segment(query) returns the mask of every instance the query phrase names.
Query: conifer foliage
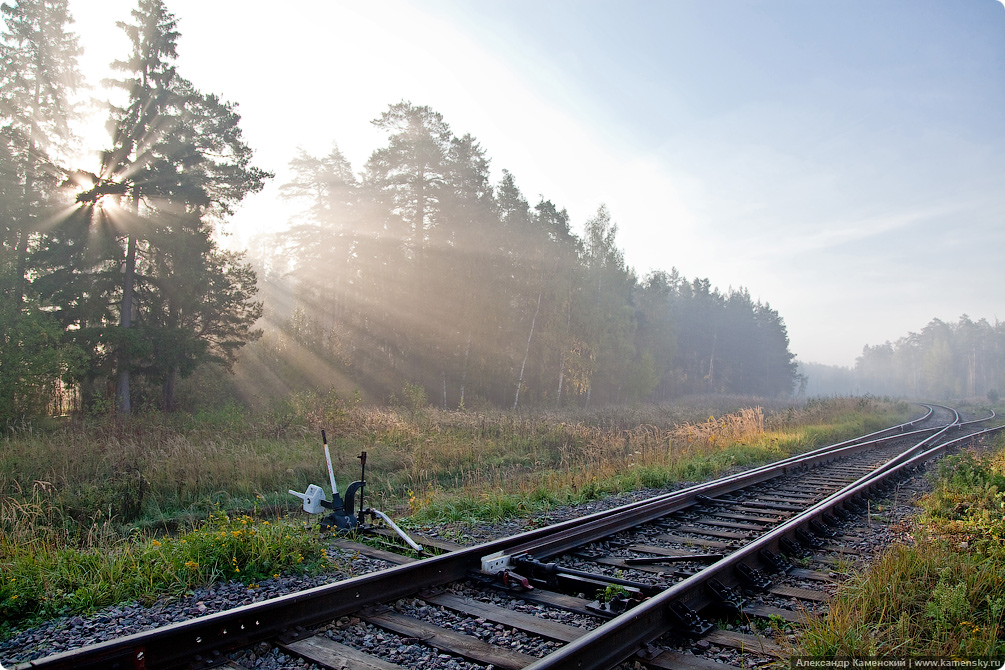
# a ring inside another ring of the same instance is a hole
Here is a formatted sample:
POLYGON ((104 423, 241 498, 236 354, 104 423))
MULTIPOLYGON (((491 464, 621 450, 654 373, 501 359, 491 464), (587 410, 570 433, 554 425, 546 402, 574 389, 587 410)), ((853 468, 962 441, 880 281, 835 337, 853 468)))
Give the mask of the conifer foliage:
POLYGON ((410 388, 444 409, 485 405, 511 408, 663 401, 685 393, 745 393, 772 396, 791 394, 798 379, 784 323, 778 313, 741 289, 722 295, 705 280, 688 281, 676 272, 656 272, 641 280, 625 262, 612 212, 603 204, 583 225, 582 237, 573 232, 569 214, 543 197, 532 207, 509 170, 493 185, 486 153, 471 135, 456 136, 439 112, 402 100, 372 122, 388 134, 387 145, 374 150, 357 179, 337 146, 327 156, 313 156, 302 148, 289 166, 294 177, 280 188, 296 210, 287 229, 262 246, 284 250, 268 259, 270 266, 284 269, 270 278, 271 321, 282 324, 277 347, 291 357, 326 363, 329 379, 386 399, 410 388))
MULTIPOLYGON (((565 210, 543 196, 530 202, 507 169, 493 181, 488 153, 471 134, 456 135, 439 111, 404 100, 388 106, 372 123, 387 138, 356 173, 336 144, 322 155, 292 148, 291 175, 278 191, 292 212, 287 230, 260 245, 270 249, 259 257, 275 328, 260 363, 295 389, 292 371, 321 386, 333 377, 375 399, 428 398, 441 407, 554 407, 659 400, 694 392, 787 394, 797 379, 780 315, 742 290, 722 295, 705 280, 688 281, 675 272, 656 272, 640 280, 618 247, 615 215, 602 204, 586 222, 574 222, 565 210), (308 363, 295 371, 289 359, 294 350, 308 363)), ((138 407, 177 408, 178 381, 210 362, 230 368, 242 347, 260 336, 259 276, 243 255, 218 248, 215 232, 246 196, 259 190, 271 175, 253 165, 251 148, 243 140, 236 106, 199 89, 177 69, 178 22, 162 0, 139 0, 122 28, 131 46, 113 66, 119 78, 107 84, 109 139, 94 164, 70 164, 73 102, 83 79, 76 66, 80 50, 65 0, 21 0, 4 4, 0 51, 0 373, 0 426, 52 409, 54 400, 75 394, 78 410, 131 413, 138 407)))
MULTIPOLYGON (((242 139, 236 107, 213 95, 202 93, 176 71, 177 21, 160 0, 139 0, 129 22, 118 23, 129 39, 132 51, 112 65, 122 76, 113 84, 124 92, 124 105, 110 107, 110 142, 94 170, 71 168, 43 152, 64 138, 62 122, 70 117, 65 103, 79 79, 74 68, 76 49, 65 0, 23 0, 13 6, 3 5, 6 27, 0 89, 5 95, 1 187, 15 192, 19 206, 4 211, 4 315, 20 319, 48 319, 68 355, 49 375, 53 389, 61 384, 81 389, 84 409, 114 406, 121 415, 130 413, 137 393, 148 404, 174 409, 176 381, 209 360, 232 365, 236 349, 258 336, 253 328, 261 313, 255 274, 241 256, 217 248, 213 230, 247 194, 260 190, 269 174, 251 165, 251 150, 242 139)), ((25 375, 6 365, 0 375, 12 385, 25 375)), ((6 344, 30 357, 26 337, 6 344)))

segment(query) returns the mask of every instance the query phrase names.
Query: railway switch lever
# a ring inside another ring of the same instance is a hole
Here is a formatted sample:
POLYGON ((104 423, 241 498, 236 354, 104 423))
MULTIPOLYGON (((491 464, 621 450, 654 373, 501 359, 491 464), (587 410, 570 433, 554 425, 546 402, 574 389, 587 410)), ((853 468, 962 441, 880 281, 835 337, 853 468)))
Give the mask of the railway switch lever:
POLYGON ((340 494, 336 482, 326 435, 324 429, 321 432, 332 495, 332 501, 327 500, 324 489, 311 483, 303 494, 291 489, 287 492, 303 500, 303 510, 310 514, 321 514, 324 509, 331 511, 319 521, 322 532, 332 530, 338 531, 369 530, 373 527, 366 522, 367 518, 383 520, 390 528, 418 553, 423 553, 423 547, 410 538, 407 534, 384 513, 364 506, 363 491, 366 484, 365 478, 366 452, 361 452, 359 456, 361 471, 360 480, 353 482, 346 488, 344 500, 340 494), (359 496, 359 511, 354 511, 357 492, 359 496))

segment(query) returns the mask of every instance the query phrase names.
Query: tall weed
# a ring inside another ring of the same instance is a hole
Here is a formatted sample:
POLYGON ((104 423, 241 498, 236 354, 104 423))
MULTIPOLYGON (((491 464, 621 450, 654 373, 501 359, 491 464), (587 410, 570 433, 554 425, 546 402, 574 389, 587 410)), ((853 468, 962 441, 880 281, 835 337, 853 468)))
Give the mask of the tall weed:
POLYGON ((844 585, 826 617, 812 619, 803 632, 797 654, 824 658, 878 656, 940 656, 958 658, 1000 658, 1005 656, 1005 498, 1001 484, 1005 483, 1005 445, 1001 441, 995 454, 968 452, 943 458, 936 473, 934 491, 920 501, 923 512, 918 521, 914 545, 893 545, 868 571, 858 575, 844 585))

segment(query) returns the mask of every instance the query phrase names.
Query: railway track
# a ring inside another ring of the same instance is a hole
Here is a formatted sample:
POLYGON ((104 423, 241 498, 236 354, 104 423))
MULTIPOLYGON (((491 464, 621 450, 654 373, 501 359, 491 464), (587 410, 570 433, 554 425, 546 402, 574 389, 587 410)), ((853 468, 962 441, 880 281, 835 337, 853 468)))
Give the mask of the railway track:
POLYGON ((358 577, 32 661, 18 668, 127 668, 240 667, 241 650, 268 643, 325 668, 397 668, 386 659, 396 655, 366 641, 399 640, 399 649, 416 645, 436 649, 444 667, 545 668, 612 668, 629 659, 656 668, 702 665, 656 643, 669 636, 776 654, 772 641, 747 633, 717 631, 712 621, 752 617, 796 621, 804 611, 826 604, 829 574, 804 567, 813 552, 839 550, 835 537, 845 523, 864 512, 868 502, 905 474, 956 445, 989 432, 978 427, 993 416, 965 423, 954 410, 933 405, 918 420, 777 462, 610 510, 470 547, 445 547, 446 553, 418 560, 342 543, 399 565, 358 577))

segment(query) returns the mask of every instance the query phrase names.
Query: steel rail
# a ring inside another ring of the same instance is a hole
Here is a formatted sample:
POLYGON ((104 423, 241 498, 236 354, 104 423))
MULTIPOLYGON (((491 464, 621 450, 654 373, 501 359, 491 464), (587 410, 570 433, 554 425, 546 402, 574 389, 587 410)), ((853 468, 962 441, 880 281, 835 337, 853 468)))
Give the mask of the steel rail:
POLYGON ((975 419, 969 421, 963 422, 959 425, 964 426, 979 423, 985 422, 994 419, 996 416, 996 412, 992 409, 990 409, 991 415, 987 417, 975 419))
MULTIPOLYGON (((919 443, 912 449, 907 450, 898 456, 873 471, 870 476, 878 475, 885 471, 893 468, 912 457, 912 455, 940 438, 945 436, 950 430, 962 428, 965 424, 961 422, 959 414, 956 410, 952 410, 955 417, 954 421, 924 440, 919 443)), ((978 423, 989 419, 980 419, 967 423, 978 423)))
POLYGON ((537 538, 508 550, 512 554, 530 554, 537 560, 542 561, 575 547, 603 537, 617 529, 627 528, 651 521, 694 504, 699 495, 713 496, 744 488, 804 468, 812 467, 872 447, 889 440, 908 438, 927 432, 939 432, 959 421, 959 415, 951 408, 939 406, 953 413, 954 421, 944 426, 903 433, 904 430, 930 418, 933 414, 935 406, 923 404, 929 411, 918 419, 839 443, 822 447, 732 475, 682 489, 618 508, 578 519, 570 530, 542 541, 537 538), (874 437, 885 433, 893 433, 885 437, 874 437))
MULTIPOLYGON (((524 668, 524 670, 550 670, 558 668, 575 668, 583 670, 605 670, 625 660, 668 631, 681 626, 670 607, 679 602, 686 604, 692 610, 698 610, 715 601, 706 591, 706 585, 714 578, 730 587, 744 581, 737 573, 737 566, 751 560, 762 566, 762 551, 776 551, 782 539, 796 537, 796 530, 806 530, 810 523, 839 506, 843 506, 877 488, 896 475, 942 453, 951 446, 1005 429, 1000 426, 938 445, 889 467, 889 462, 876 471, 861 478, 721 560, 669 588, 625 613, 524 668)), ((918 451, 913 446, 909 451, 918 451)))
MULTIPOLYGON (((260 602, 30 661, 17 668, 85 669, 90 668, 176 668, 213 664, 224 652, 293 633, 368 607, 413 594, 423 589, 461 579, 480 567, 482 557, 492 553, 536 550, 536 558, 548 557, 558 546, 568 544, 571 536, 579 545, 610 533, 612 528, 625 528, 658 518, 693 503, 697 495, 726 493, 798 469, 825 462, 890 439, 899 439, 933 430, 929 429, 863 442, 853 440, 823 447, 742 473, 617 508, 434 557, 260 602), (615 516, 619 525, 608 523, 615 516)), ((932 407, 924 417, 893 428, 902 430, 932 416, 932 407)))
POLYGON ((816 450, 709 482, 689 487, 607 512, 583 518, 566 532, 558 533, 544 539, 534 538, 524 544, 515 546, 508 550, 512 554, 528 554, 542 561, 581 545, 604 537, 615 531, 646 523, 693 505, 700 496, 712 497, 741 489, 788 474, 813 467, 875 447, 884 442, 920 436, 937 429, 927 429, 863 442, 853 443, 828 450, 816 450))

